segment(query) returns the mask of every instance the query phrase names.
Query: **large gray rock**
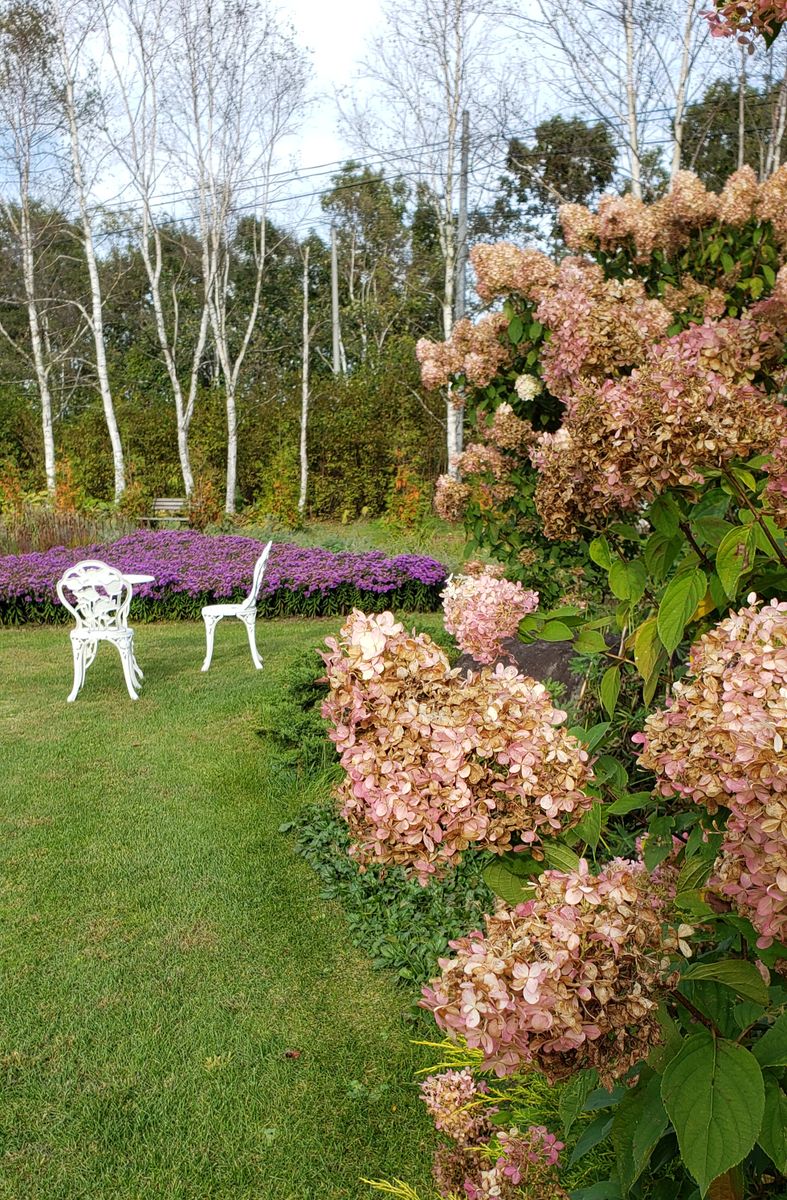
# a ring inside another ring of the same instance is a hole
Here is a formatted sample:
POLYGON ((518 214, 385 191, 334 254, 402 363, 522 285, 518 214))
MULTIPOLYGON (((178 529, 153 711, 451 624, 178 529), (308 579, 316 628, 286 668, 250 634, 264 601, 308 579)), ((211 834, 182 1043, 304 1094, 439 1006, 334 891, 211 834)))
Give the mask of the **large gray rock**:
MULTIPOLYGON (((521 673, 543 682, 549 680, 560 682, 566 687, 569 700, 578 693, 583 678, 574 674, 570 668, 573 650, 570 642, 551 642, 539 640, 526 644, 515 638, 505 639, 503 645, 510 656, 496 660, 504 665, 515 664, 521 673)), ((457 664, 464 673, 479 669, 480 665, 467 653, 460 657, 457 664)))

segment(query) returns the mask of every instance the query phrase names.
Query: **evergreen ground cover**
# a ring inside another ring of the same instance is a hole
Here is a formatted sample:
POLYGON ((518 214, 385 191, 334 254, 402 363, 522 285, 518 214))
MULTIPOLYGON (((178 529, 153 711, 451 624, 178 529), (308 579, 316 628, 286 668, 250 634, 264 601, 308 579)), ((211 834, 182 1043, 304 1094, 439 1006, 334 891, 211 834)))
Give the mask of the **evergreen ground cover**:
POLYGON ((319 882, 279 828, 315 799, 315 785, 278 760, 267 738, 256 733, 293 655, 335 630, 335 620, 260 623, 259 642, 267 669, 252 671, 241 626, 223 629, 212 670, 202 676, 203 628, 186 622, 147 627, 138 632, 138 655, 147 678, 139 703, 127 702, 116 657, 102 648, 76 704, 64 703, 70 682, 70 654, 64 629, 0 629, 2 771, 0 801, 3 914, 0 983, 0 1194, 3 1200, 134 1200, 274 1197, 278 1200, 354 1200, 369 1195, 361 1176, 426 1180, 433 1137, 410 1079, 433 1053, 410 1045, 426 1025, 414 1024, 409 999, 354 946, 339 906, 320 900, 319 882))

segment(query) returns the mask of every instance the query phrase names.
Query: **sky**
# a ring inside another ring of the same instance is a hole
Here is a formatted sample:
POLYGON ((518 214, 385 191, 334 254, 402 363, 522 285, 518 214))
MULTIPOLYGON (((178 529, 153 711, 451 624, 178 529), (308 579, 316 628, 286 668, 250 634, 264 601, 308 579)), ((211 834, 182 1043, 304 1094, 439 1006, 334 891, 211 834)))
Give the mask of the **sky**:
MULTIPOLYGON (((312 92, 314 103, 304 120, 301 132, 289 139, 285 152, 306 172, 309 168, 340 161, 352 155, 352 149, 342 137, 337 127, 337 108, 334 98, 336 91, 360 86, 353 79, 364 56, 367 41, 381 28, 382 18, 379 0, 285 0, 280 7, 281 14, 291 20, 297 30, 299 42, 310 51, 313 70, 312 92)), ((328 175, 309 182, 303 191, 326 185, 330 180, 328 175)))

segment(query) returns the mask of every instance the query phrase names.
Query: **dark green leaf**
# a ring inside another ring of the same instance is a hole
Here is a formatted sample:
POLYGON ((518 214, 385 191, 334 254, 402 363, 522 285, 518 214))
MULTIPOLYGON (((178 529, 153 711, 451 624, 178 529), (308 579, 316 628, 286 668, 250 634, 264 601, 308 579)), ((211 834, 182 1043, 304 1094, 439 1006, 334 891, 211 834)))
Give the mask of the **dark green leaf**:
POLYGON ((644 593, 647 582, 647 573, 644 563, 639 559, 628 562, 614 561, 609 571, 609 585, 614 595, 621 600, 627 600, 635 604, 639 601, 644 593))
POLYGON ((608 543, 606 537, 601 536, 592 540, 589 545, 588 552, 591 560, 599 566, 608 571, 612 565, 613 561, 612 554, 608 543))
POLYGON ((647 792, 640 792, 636 793, 623 795, 607 806, 605 810, 608 815, 624 815, 630 812, 645 808, 655 803, 654 799, 651 793, 647 792))
POLYGON ((543 847, 545 858, 550 867, 567 872, 574 872, 578 869, 580 860, 576 853, 563 843, 559 842, 546 842, 543 847))
POLYGON ((583 1106, 590 1092, 597 1086, 597 1073, 595 1069, 589 1069, 580 1072, 572 1077, 560 1091, 558 1109, 562 1124, 564 1137, 568 1135, 575 1121, 583 1110, 583 1106))
POLYGON ((700 571, 695 569, 687 573, 676 577, 669 583, 659 606, 657 621, 658 633, 662 643, 670 654, 674 652, 682 640, 685 628, 705 593, 707 585, 706 576, 700 571))
POLYGON ((508 905, 514 907, 530 897, 532 891, 533 881, 509 869, 502 860, 495 860, 483 870, 483 877, 490 889, 508 905))
POLYGON ((664 493, 653 501, 647 514, 647 518, 654 530, 671 539, 678 531, 681 517, 680 510, 671 495, 664 493))
POLYGON ((613 1122, 613 1117, 603 1113, 586 1126, 575 1147, 568 1164, 572 1166, 594 1147, 607 1138, 611 1130, 613 1122))
POLYGON ((759 1064, 747 1050, 732 1042, 716 1038, 706 1030, 686 1038, 681 1049, 665 1068, 661 1088, 662 1099, 677 1135, 683 1162, 704 1193, 714 1179, 743 1160, 755 1143, 761 1128, 765 1100, 764 1083, 759 1064))
POLYGON ((712 868, 712 862, 701 856, 697 855, 683 863, 676 885, 677 893, 694 890, 702 886, 706 881, 712 868))
POLYGON ((787 1013, 780 1016, 752 1048, 752 1052, 761 1066, 787 1066, 787 1013))
POLYGON ((562 621, 553 620, 547 622, 540 631, 539 636, 542 640, 553 642, 566 641, 571 640, 573 635, 571 629, 562 621))
POLYGON ((508 326, 508 336, 512 344, 518 344, 522 339, 524 331, 523 322, 519 316, 514 316, 508 326))
POLYGON ((610 717, 613 716, 620 692, 620 666, 614 666, 607 669, 602 678, 600 686, 600 696, 603 707, 610 717))
POLYGON ((606 641, 602 634, 595 630, 584 629, 579 632, 574 641, 574 650, 580 653, 584 653, 593 654, 606 651, 607 647, 606 641))
POLYGON ((622 1200, 622 1195, 619 1184, 613 1179, 604 1180, 588 1186, 580 1188, 569 1193, 570 1200, 622 1200))
POLYGON ((743 959, 726 959, 713 962, 701 962, 693 965, 683 972, 682 980, 713 980, 734 991, 744 998, 763 1005, 768 1004, 768 994, 765 982, 754 964, 743 959))
POLYGON ((787 1174, 787 1097, 776 1079, 766 1072, 765 1079, 765 1109, 762 1127, 758 1139, 759 1144, 773 1162, 780 1174, 787 1174))
POLYGON ((654 1074, 628 1091, 615 1112, 611 1135, 616 1154, 617 1171, 624 1197, 646 1166, 655 1147, 667 1129, 669 1121, 660 1093, 661 1078, 654 1074))
POLYGON ((572 832, 595 851, 601 834, 603 812, 606 807, 597 801, 584 815, 572 832))
POLYGON ((717 573, 728 597, 732 598, 735 596, 739 579, 753 564, 754 556, 755 532, 751 526, 745 528, 739 526, 731 530, 722 540, 717 551, 715 563, 717 573))
POLYGON ((655 531, 649 538, 644 550, 644 558, 648 569, 654 578, 660 582, 666 577, 685 543, 682 535, 675 535, 671 537, 659 531, 655 531))

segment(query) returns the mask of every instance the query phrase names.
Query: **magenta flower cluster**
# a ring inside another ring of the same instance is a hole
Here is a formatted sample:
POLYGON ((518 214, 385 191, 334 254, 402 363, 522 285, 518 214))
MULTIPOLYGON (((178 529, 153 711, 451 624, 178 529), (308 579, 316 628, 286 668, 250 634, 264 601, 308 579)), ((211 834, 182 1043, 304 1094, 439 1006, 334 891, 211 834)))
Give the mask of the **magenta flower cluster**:
POLYGON ((582 788, 592 778, 586 750, 563 726, 566 714, 555 709, 544 686, 519 674, 514 666, 485 668, 464 678, 450 668, 445 654, 427 635, 408 634, 389 612, 374 616, 355 611, 342 628, 338 639, 327 639, 326 667, 330 693, 322 708, 346 774, 337 792, 353 843, 352 852, 359 863, 399 863, 414 871, 422 882, 460 857, 471 844, 501 853, 522 842, 538 853, 541 840, 573 827, 593 802, 582 788))
POLYGON ((665 953, 678 947, 677 936, 666 924, 674 870, 668 866, 651 875, 642 862, 615 859, 594 877, 583 859, 576 873, 546 871, 536 882, 533 898, 511 910, 502 908, 486 919, 486 933, 476 931, 451 943, 455 957, 439 960, 443 975, 424 989, 422 1002, 448 1036, 464 1039, 470 1048, 483 1050, 485 1067, 504 1077, 524 1067, 536 1067, 552 1080, 562 1079, 585 1067, 595 1066, 606 1083, 618 1078, 647 1053, 646 1047, 660 1040, 656 992, 663 980, 665 953))
MULTIPOLYGON (((0 621, 7 608, 30 606, 29 619, 35 619, 37 608, 45 617, 50 609, 59 607, 54 585, 66 568, 83 558, 99 558, 125 572, 155 575, 155 582, 135 586, 135 596, 153 606, 162 603, 169 605, 162 615, 199 616, 199 604, 244 597, 250 586, 254 564, 263 547, 258 539, 232 535, 211 536, 194 531, 139 530, 110 544, 73 548, 57 547, 46 552, 0 557, 0 621)), ((398 592, 407 595, 407 589, 437 598, 437 590, 446 577, 445 568, 435 560, 419 555, 402 555, 391 558, 380 552, 352 553, 274 543, 260 593, 263 610, 297 611, 300 603, 311 613, 348 611, 352 604, 376 595, 399 604, 398 592)))
POLYGON ((761 934, 760 945, 768 946, 773 938, 787 940, 787 645, 787 602, 774 601, 760 607, 751 596, 750 604, 717 625, 692 648, 688 676, 674 685, 670 706, 648 716, 644 732, 633 739, 642 745, 639 763, 657 774, 661 795, 685 797, 715 812, 721 804, 731 810, 711 887, 730 900, 761 934))
POLYGON ((515 636, 524 617, 537 609, 539 600, 538 592, 523 589, 522 584, 501 578, 495 569, 486 569, 474 574, 464 574, 450 577, 442 594, 445 629, 455 637, 461 650, 483 664, 491 664, 504 654, 503 641, 515 636))

